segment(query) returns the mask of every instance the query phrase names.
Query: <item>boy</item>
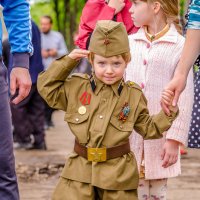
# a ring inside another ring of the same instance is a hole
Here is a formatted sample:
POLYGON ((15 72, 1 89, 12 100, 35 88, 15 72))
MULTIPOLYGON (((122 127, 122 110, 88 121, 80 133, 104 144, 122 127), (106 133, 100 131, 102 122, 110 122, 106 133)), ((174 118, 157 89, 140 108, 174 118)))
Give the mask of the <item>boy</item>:
MULTIPOLYGON (((40 93, 50 106, 54 108, 66 111, 65 119, 76 138, 74 149, 67 162, 53 196, 53 200, 85 200, 100 199, 104 200, 111 199, 137 199, 138 175, 136 160, 133 154, 130 150, 129 137, 134 127, 145 139, 154 139, 162 137, 162 132, 166 131, 171 125, 177 114, 177 108, 173 108, 170 116, 165 115, 163 111, 153 117, 150 117, 147 108, 146 100, 139 86, 132 82, 124 83, 123 76, 127 64, 130 60, 130 51, 126 29, 122 23, 107 20, 103 20, 98 22, 92 35, 89 47, 90 53, 85 50, 76 50, 52 63, 48 70, 40 75, 38 82, 38 88, 40 93), (90 78, 86 75, 79 74, 75 74, 69 77, 70 73, 77 64, 77 60, 83 57, 87 57, 88 53, 93 70, 93 73, 90 78)), ((166 93, 165 98, 171 100, 172 96, 166 93)))

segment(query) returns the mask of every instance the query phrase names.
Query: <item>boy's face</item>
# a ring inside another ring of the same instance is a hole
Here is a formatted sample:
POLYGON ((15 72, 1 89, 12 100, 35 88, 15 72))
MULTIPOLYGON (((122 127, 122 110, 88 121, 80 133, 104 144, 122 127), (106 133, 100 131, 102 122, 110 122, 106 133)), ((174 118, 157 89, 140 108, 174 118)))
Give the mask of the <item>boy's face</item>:
POLYGON ((139 0, 132 0, 132 5, 130 9, 129 10, 129 11, 131 14, 132 19, 135 25, 135 26, 140 27, 146 25, 148 25, 149 24, 151 19, 153 18, 153 14, 151 5, 146 2, 139 0))
POLYGON ((93 67, 96 77, 101 81, 108 85, 111 85, 122 79, 124 72, 126 68, 126 64, 124 60, 121 55, 117 56, 114 56, 107 58, 95 54, 94 57, 93 63, 93 67))

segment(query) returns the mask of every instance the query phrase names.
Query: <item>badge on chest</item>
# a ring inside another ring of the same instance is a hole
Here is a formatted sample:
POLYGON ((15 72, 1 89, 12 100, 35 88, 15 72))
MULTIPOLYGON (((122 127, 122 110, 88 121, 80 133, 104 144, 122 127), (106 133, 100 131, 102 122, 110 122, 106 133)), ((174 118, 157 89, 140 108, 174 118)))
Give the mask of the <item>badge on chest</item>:
POLYGON ((89 105, 91 100, 91 94, 85 91, 81 96, 80 99, 81 104, 83 105, 78 108, 78 113, 82 115, 84 115, 87 111, 86 107, 85 106, 85 105, 89 105))

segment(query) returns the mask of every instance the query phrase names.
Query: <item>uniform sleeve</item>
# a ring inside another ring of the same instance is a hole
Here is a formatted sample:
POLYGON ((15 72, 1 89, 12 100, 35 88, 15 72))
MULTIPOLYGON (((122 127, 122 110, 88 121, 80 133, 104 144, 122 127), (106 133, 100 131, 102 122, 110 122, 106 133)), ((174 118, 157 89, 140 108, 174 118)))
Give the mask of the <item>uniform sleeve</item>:
POLYGON ((143 94, 142 94, 137 108, 136 113, 137 118, 134 127, 135 131, 139 133, 144 139, 157 139, 162 137, 162 133, 169 129, 171 126, 173 121, 176 117, 178 113, 172 113, 171 116, 169 116, 165 115, 163 111, 161 111, 156 115, 150 116, 149 113, 147 106, 147 101, 143 94))
POLYGON ((29 4, 27 0, 3 0, 2 2, 4 19, 9 36, 9 40, 11 47, 11 51, 13 54, 13 63, 14 67, 25 67, 27 68, 29 64, 29 54, 33 52, 33 48, 31 42, 31 24, 30 19, 29 4))
POLYGON ((78 46, 83 49, 86 49, 86 45, 87 41, 94 29, 97 21, 100 20, 109 20, 113 19, 115 11, 116 10, 110 7, 104 2, 93 1, 89 0, 85 5, 85 6, 83 9, 79 27, 79 34, 77 39, 75 43, 78 46))
POLYGON ((76 61, 66 56, 53 62, 47 70, 42 72, 38 77, 37 85, 38 91, 42 97, 47 103, 50 107, 57 109, 66 111, 67 105, 67 101, 69 94, 71 80, 68 77, 71 72, 76 65, 77 63, 76 61))

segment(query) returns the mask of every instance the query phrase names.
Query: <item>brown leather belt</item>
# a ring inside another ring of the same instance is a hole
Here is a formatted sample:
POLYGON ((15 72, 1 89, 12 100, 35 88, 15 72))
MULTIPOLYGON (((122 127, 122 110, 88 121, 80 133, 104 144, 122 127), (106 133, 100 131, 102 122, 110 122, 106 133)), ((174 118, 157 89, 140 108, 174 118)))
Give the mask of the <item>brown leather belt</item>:
POLYGON ((108 148, 92 148, 81 145, 76 139, 75 141, 74 150, 78 155, 83 157, 87 159, 88 161, 97 162, 103 162, 107 160, 112 159, 123 156, 125 154, 129 153, 130 151, 130 146, 129 142, 125 143, 121 145, 108 148))

